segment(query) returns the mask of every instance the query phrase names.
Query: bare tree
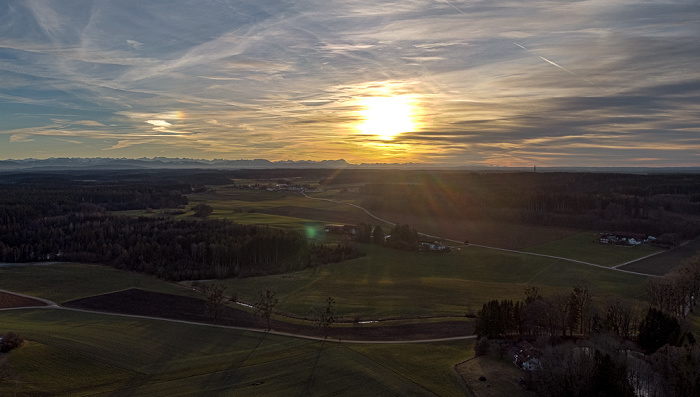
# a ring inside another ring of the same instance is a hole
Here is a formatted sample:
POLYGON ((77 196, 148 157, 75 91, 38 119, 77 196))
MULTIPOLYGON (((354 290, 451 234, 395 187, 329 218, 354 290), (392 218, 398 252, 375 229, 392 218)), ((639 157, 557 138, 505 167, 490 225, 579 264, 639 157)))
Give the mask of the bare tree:
POLYGON ((217 321, 220 310, 225 304, 228 299, 225 294, 226 286, 216 283, 209 284, 204 284, 203 291, 206 296, 206 305, 207 311, 213 318, 214 323, 218 322, 217 321))
POLYGON ((259 299, 254 305, 256 313, 261 315, 267 322, 267 329, 270 330, 271 328, 271 323, 270 319, 274 309, 278 302, 278 298, 276 296, 276 291, 267 286, 266 288, 258 290, 259 299))
POLYGON ((562 332, 561 336, 566 336, 566 333, 569 317, 570 304, 568 295, 559 293, 551 296, 546 299, 547 305, 547 316, 548 324, 547 324, 551 336, 556 336, 558 329, 562 332))
POLYGON ((616 334, 624 338, 630 337, 636 331, 640 318, 639 314, 633 305, 629 302, 619 297, 616 296, 611 298, 606 302, 605 309, 605 326, 616 334))
POLYGON ((568 319, 571 335, 578 324, 578 332, 581 334, 587 334, 589 328, 591 313, 591 296, 586 286, 578 286, 574 286, 570 294, 568 319))
POLYGON ((336 321, 336 317, 334 311, 334 306, 335 302, 332 297, 328 297, 324 302, 325 304, 324 306, 318 305, 313 308, 315 320, 318 326, 323 328, 324 334, 324 338, 327 338, 328 334, 328 330, 332 324, 336 321))

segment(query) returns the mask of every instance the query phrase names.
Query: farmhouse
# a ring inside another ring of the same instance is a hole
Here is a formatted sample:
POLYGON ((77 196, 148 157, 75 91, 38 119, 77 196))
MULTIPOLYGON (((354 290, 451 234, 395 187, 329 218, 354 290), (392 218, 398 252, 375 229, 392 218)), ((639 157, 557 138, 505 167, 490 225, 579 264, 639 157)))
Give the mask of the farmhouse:
POLYGON ((638 233, 620 232, 616 232, 610 233, 606 232, 604 233, 600 233, 597 242, 601 244, 610 245, 638 245, 649 241, 650 237, 644 234, 638 233))
POLYGON ((513 358, 513 363, 519 368, 529 371, 537 369, 540 364, 540 358, 542 354, 540 350, 533 347, 527 341, 523 341, 512 348, 510 353, 513 358))
POLYGON ((418 243, 418 247, 420 251, 449 251, 449 247, 448 247, 441 242, 439 241, 419 241, 418 243))

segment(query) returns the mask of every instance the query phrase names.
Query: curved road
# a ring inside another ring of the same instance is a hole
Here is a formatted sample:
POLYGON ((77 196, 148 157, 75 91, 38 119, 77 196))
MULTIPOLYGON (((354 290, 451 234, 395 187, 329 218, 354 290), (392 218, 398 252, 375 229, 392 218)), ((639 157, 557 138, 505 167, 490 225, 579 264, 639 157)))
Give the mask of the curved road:
MULTIPOLYGON (((275 331, 204 323, 148 316, 103 312, 63 307, 49 300, 0 289, 3 292, 37 300, 46 304, 48 306, 37 306, 0 309, 0 311, 30 309, 54 309, 131 318, 137 318, 185 324, 256 332, 319 341, 331 341, 341 343, 366 344, 394 344, 417 343, 427 343, 471 339, 475 339, 476 335, 443 338, 412 340, 373 341, 355 340, 347 340, 316 337, 275 331)), ((620 265, 609 267, 563 257, 495 247, 473 244, 469 244, 469 246, 514 253, 557 259, 595 267, 608 270, 644 276, 659 277, 659 276, 619 269, 620 265)), ((310 197, 302 190, 302 195, 308 199, 324 201, 355 207, 363 211, 372 218, 390 225, 394 226, 394 223, 381 218, 373 214, 363 207, 350 203, 330 199, 310 197)), ((420 233, 420 235, 460 244, 464 242, 443 237, 420 233)), ((624 264, 635 262, 632 261, 624 264)))
MULTIPOLYGON (((619 269, 618 267, 624 265, 629 264, 645 258, 639 258, 626 263, 611 267, 604 266, 583 261, 562 257, 523 251, 500 248, 475 244, 469 244, 469 246, 501 251, 542 257, 562 260, 613 271, 649 277, 659 277, 661 276, 619 269)), ((355 204, 329 199, 310 197, 302 189, 301 193, 306 199, 326 201, 338 204, 348 205, 359 209, 363 211, 368 215, 373 218, 390 225, 395 226, 394 223, 378 217, 362 207, 355 204)), ((442 240, 464 245, 462 241, 455 240, 438 236, 431 235, 423 233, 418 234, 428 237, 442 240)), ((657 254, 653 254, 649 256, 656 255, 657 254)))

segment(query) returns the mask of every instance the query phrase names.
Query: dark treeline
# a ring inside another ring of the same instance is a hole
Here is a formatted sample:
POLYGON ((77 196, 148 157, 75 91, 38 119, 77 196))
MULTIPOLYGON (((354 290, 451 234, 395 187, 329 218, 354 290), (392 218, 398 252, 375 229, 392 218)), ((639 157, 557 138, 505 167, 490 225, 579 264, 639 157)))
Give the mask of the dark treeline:
POLYGON ((651 305, 670 314, 680 321, 685 320, 688 313, 693 312, 697 303, 697 298, 700 293, 700 257, 696 257, 688 261, 677 267, 671 272, 661 277, 651 279, 646 287, 646 293, 647 299, 651 305))
MULTIPOLYGON (((688 261, 666 276, 650 280, 647 286, 646 297, 650 307, 645 318, 636 306, 618 297, 610 298, 603 304, 596 304, 586 286, 574 286, 569 293, 561 293, 545 297, 539 294, 537 287, 530 287, 525 290, 526 297, 523 301, 501 300, 493 300, 483 305, 476 318, 475 333, 480 337, 496 338, 511 337, 536 337, 540 336, 585 338, 597 333, 606 332, 614 334, 622 338, 635 338, 647 331, 654 332, 670 327, 680 332, 680 324, 685 320, 688 313, 693 311, 697 303, 696 298, 700 292, 700 257, 696 257, 688 261)), ((651 338, 661 345, 655 346, 645 343, 640 343, 645 350, 653 351, 665 343, 679 343, 684 334, 669 332, 662 338, 651 338)))
POLYGON ((603 334, 599 334, 589 339, 576 342, 571 341, 556 345, 548 345, 541 348, 540 364, 525 374, 526 384, 540 396, 546 397, 570 396, 574 397, 597 396, 642 396, 659 397, 696 396, 700 395, 700 346, 687 344, 682 346, 666 345, 651 354, 640 352, 633 342, 622 340, 603 334))
POLYGON ((371 210, 423 216, 433 216, 463 219, 490 219, 548 225, 604 230, 621 230, 658 236, 665 233, 677 233, 684 237, 691 237, 700 233, 700 223, 692 219, 700 213, 700 175, 655 175, 548 173, 491 173, 437 172, 419 173, 412 178, 396 178, 387 182, 370 183, 359 189, 363 197, 362 206, 371 210))
POLYGON ((183 279, 218 278, 275 273, 300 269, 309 265, 310 251, 306 240, 300 233, 250 225, 242 225, 223 220, 184 220, 118 216, 101 213, 77 213, 69 215, 45 218, 23 225, 0 226, 0 260, 7 262, 22 262, 44 260, 53 260, 103 263, 123 269, 153 274, 162 278, 178 280, 183 279))
POLYGON ((602 311, 592 305, 592 297, 587 287, 575 286, 570 293, 553 295, 546 298, 539 294, 537 287, 529 287, 526 291, 526 300, 519 301, 504 300, 500 302, 495 300, 489 302, 478 312, 475 327, 475 332, 479 337, 498 338, 510 336, 528 337, 545 335, 551 337, 586 336, 604 329, 617 330, 626 337, 630 331, 630 324, 624 325, 617 323, 617 318, 611 315, 613 311, 628 310, 633 317, 632 308, 621 300, 613 301, 602 311))
MULTIPOLYGON (((407 224, 403 224, 396 222, 389 230, 389 234, 385 235, 384 231, 380 225, 372 226, 374 225, 362 223, 358 225, 356 234, 354 237, 355 241, 362 243, 370 243, 407 251, 425 251, 429 252, 432 250, 421 243, 420 236, 416 229, 407 224)), ((450 252, 450 248, 442 244, 442 242, 437 242, 441 246, 438 248, 434 248, 432 252, 450 252)), ((424 243, 435 243, 426 237, 424 243)))
POLYGON ((525 378, 526 386, 543 396, 636 395, 659 396, 681 396, 700 395, 700 349, 692 333, 684 331, 683 323, 687 313, 693 310, 696 304, 695 298, 700 292, 700 258, 695 257, 668 276, 651 281, 647 290, 647 298, 650 305, 645 311, 620 298, 612 298, 602 303, 596 303, 586 287, 576 286, 568 293, 543 297, 534 286, 526 289, 524 301, 493 300, 483 305, 476 318, 475 331, 481 338, 475 347, 477 355, 496 353, 502 358, 510 347, 511 354, 525 356, 529 370, 525 378), (530 346, 524 339, 532 341, 535 346, 530 346))
POLYGON ((58 216, 76 212, 86 211, 107 210, 111 211, 154 208, 177 208, 185 205, 189 202, 183 194, 190 193, 190 184, 169 184, 147 185, 143 183, 92 183, 54 180, 56 178, 48 178, 43 180, 10 184, 0 184, 0 222, 7 224, 30 221, 44 217, 58 216))
POLYGON ((155 183, 151 185, 141 182, 76 182, 69 179, 54 178, 34 179, 0 186, 0 262, 26 262, 52 260, 103 263, 123 269, 141 272, 172 280, 245 276, 286 272, 357 257, 364 254, 355 247, 339 244, 335 246, 310 245, 304 236, 297 232, 250 225, 242 225, 223 220, 191 219, 180 220, 167 217, 131 217, 114 215, 108 211, 156 208, 184 208, 188 199, 182 194, 192 189, 187 183, 155 183))

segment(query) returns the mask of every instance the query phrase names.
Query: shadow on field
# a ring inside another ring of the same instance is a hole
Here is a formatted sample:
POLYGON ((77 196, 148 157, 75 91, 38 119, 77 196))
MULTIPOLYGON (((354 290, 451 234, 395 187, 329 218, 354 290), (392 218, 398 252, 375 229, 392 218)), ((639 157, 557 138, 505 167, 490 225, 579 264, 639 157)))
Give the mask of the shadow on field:
POLYGON ((314 375, 318 366, 321 355, 324 349, 326 342, 325 339, 321 344, 310 374, 304 385, 304 387, 299 396, 307 396, 311 394, 311 391, 315 383, 314 375))
MULTIPOLYGON (((171 319, 212 324, 212 319, 207 313, 205 300, 136 289, 122 291, 80 299, 64 303, 64 307, 86 310, 171 319)), ((393 325, 375 323, 370 325, 356 324, 349 326, 337 326, 329 329, 327 337, 331 339, 376 341, 380 340, 412 340, 466 336, 473 334, 473 322, 447 320, 439 322, 419 322, 407 324, 393 325)), ((263 318, 242 310, 226 306, 219 312, 217 325, 239 327, 262 330, 267 328, 267 323, 263 318)), ((323 331, 317 326, 273 320, 271 324, 273 330, 293 334, 320 337, 323 331)))

